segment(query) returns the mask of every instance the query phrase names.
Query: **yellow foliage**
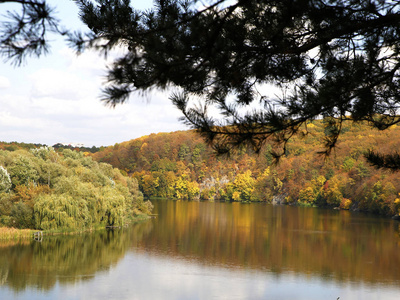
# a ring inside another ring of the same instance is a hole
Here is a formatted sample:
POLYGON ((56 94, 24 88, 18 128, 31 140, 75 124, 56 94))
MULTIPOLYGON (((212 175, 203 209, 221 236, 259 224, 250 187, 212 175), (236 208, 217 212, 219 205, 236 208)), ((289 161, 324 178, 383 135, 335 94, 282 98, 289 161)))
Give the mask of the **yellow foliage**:
POLYGON ((140 149, 140 151, 144 151, 148 146, 149 145, 145 142, 146 143, 143 143, 140 149))
POLYGON ((306 125, 308 126, 307 127, 310 129, 317 127, 313 124, 311 123, 306 125))
POLYGON ((200 191, 198 183, 194 181, 190 182, 187 182, 186 186, 187 190, 187 195, 189 199, 193 199, 197 196, 199 195, 200 191))
POLYGON ((352 204, 352 201, 350 199, 344 198, 343 198, 340 204, 340 208, 345 210, 349 210, 352 204))
POLYGON ((312 180, 312 182, 317 189, 321 188, 324 184, 326 182, 326 178, 323 176, 322 175, 318 176, 315 180, 312 180))
POLYGON ((307 187, 307 188, 300 190, 299 195, 299 201, 303 203, 313 203, 315 202, 315 198, 316 196, 312 187, 307 187))
MULTIPOLYGON (((396 198, 394 201, 395 207, 395 209, 399 215, 400 213, 400 198, 396 198)), ((400 192, 399 195, 400 197, 400 192)))
POLYGON ((266 178, 270 175, 270 167, 267 167, 264 171, 261 177, 266 178))
POLYGON ((243 201, 250 201, 251 199, 251 194, 253 193, 255 181, 252 177, 252 172, 248 169, 245 173, 239 174, 236 177, 233 184, 234 191, 233 195, 235 192, 239 193, 238 200, 237 199, 233 198, 235 201, 239 201, 239 199, 243 201))
POLYGON ((241 193, 237 191, 235 191, 232 195, 232 199, 235 201, 240 201, 240 199, 241 193))
POLYGON ((18 201, 22 201, 26 204, 31 207, 33 207, 34 203, 33 201, 35 197, 39 195, 40 194, 49 194, 51 191, 50 187, 46 185, 35 185, 32 183, 27 184, 29 185, 17 185, 15 188, 15 192, 16 200, 18 201))
MULTIPOLYGON (((32 238, 33 234, 34 231, 29 229, 19 229, 4 227, 0 227, 0 239, 3 243, 4 240, 18 240, 22 238, 32 238)), ((18 241, 18 244, 22 243, 20 242, 22 241, 18 241)))

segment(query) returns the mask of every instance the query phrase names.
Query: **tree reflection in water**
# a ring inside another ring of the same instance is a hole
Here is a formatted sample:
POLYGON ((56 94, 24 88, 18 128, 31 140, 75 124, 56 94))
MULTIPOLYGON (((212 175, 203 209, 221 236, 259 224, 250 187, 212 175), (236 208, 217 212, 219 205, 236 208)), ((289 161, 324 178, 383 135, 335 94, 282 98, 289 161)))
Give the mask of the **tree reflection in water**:
POLYGON ((64 236, 45 236, 42 242, 30 241, 24 241, 16 243, 0 243, 0 285, 6 285, 16 291, 24 290, 28 286, 32 286, 42 290, 49 290, 58 282, 62 284, 69 284, 94 278, 96 273, 107 270, 118 262, 125 255, 131 244, 133 236, 139 237, 144 234, 140 230, 149 230, 152 224, 148 222, 146 226, 133 227, 128 230, 121 229, 109 230, 78 235, 64 236))
POLYGON ((285 206, 274 206, 260 203, 256 204, 158 201, 154 203, 159 216, 154 222, 154 229, 136 244, 140 249, 168 256, 179 256, 189 258, 208 265, 220 265, 265 270, 278 274, 289 272, 312 275, 329 280, 377 283, 392 282, 400 282, 400 248, 399 223, 393 220, 346 211, 335 211, 323 209, 285 206))
MULTIPOLYGON (((314 277, 322 281, 346 283, 388 284, 393 285, 400 283, 400 248, 399 223, 391 220, 343 211, 257 204, 194 202, 158 200, 154 202, 157 218, 119 230, 99 232, 75 236, 44 237, 42 242, 28 241, 10 244, 0 244, 0 286, 7 287, 14 291, 21 291, 31 286, 41 291, 53 290, 57 283, 64 286, 85 282, 97 281, 92 279, 118 265, 128 252, 136 259, 144 256, 144 262, 154 256, 173 263, 185 261, 201 266, 250 271, 272 274, 278 277, 284 274, 314 277)), ((118 266, 129 271, 132 266, 118 266)), ((127 282, 129 289, 133 282, 127 282)), ((125 258, 122 263, 130 263, 125 258)), ((152 277, 150 273, 144 276, 152 277)))

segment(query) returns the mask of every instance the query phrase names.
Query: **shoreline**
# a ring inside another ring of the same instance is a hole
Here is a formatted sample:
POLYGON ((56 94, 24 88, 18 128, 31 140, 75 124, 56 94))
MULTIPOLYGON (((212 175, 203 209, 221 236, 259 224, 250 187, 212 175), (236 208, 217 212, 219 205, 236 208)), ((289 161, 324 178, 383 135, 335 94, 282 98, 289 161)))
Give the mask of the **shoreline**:
POLYGON ((122 226, 100 226, 89 228, 82 230, 68 230, 64 229, 52 230, 25 229, 19 229, 11 227, 0 227, 0 242, 15 241, 25 240, 30 239, 34 240, 39 232, 41 237, 45 236, 64 235, 76 235, 96 231, 103 230, 107 230, 121 228, 150 219, 153 216, 149 215, 144 214, 129 218, 129 222, 126 223, 122 226))

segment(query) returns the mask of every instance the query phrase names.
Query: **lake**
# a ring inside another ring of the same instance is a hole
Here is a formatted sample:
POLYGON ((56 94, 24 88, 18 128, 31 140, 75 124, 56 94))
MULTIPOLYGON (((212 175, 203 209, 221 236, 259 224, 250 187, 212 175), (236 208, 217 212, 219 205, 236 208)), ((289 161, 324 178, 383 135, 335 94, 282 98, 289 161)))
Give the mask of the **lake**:
POLYGON ((71 236, 44 237, 42 242, 26 241, 18 243, 0 242, 0 299, 243 299, 350 299, 398 299, 400 292, 400 223, 393 220, 344 211, 285 206, 275 206, 261 203, 243 204, 239 203, 199 202, 156 200, 154 212, 158 217, 123 229, 71 236))

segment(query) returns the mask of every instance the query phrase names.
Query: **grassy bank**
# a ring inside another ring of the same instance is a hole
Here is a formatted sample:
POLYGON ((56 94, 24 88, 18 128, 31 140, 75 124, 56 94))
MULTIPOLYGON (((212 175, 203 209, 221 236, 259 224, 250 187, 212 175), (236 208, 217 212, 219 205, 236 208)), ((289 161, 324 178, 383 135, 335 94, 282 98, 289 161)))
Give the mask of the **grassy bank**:
MULTIPOLYGON (((41 230, 25 229, 20 229, 4 227, 0 227, 0 241, 4 241, 26 239, 31 239, 34 237, 34 233, 41 230)), ((88 229, 80 230, 65 229, 53 230, 47 230, 43 231, 43 235, 61 235, 78 234, 86 232, 90 232, 99 230, 103 230, 106 228, 103 226, 99 226, 97 227, 93 227, 88 229)), ((151 217, 146 214, 141 214, 134 217, 130 217, 128 223, 126 223, 126 226, 149 219, 151 217)))
POLYGON ((0 227, 0 239, 1 241, 14 240, 24 239, 28 238, 32 238, 35 231, 36 230, 26 229, 19 229, 4 227, 0 227))

